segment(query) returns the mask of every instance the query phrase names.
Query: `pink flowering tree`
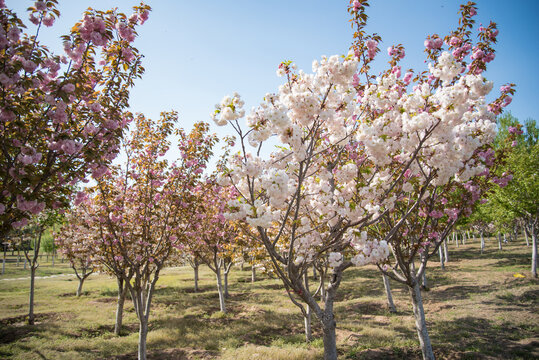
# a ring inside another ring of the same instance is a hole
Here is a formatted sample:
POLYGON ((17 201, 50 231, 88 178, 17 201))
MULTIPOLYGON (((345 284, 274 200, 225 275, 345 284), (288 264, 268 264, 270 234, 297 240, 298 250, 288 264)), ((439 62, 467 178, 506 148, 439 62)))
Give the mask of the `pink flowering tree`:
POLYGON ((145 5, 136 6, 131 17, 112 10, 104 12, 90 9, 85 12, 84 17, 73 26, 70 33, 62 37, 65 52, 55 56, 39 39, 39 35, 54 23, 59 14, 56 0, 38 1, 28 9, 31 25, 27 26, 14 12, 6 8, 3 0, 0 3, 0 114, 0 140, 2 152, 0 159, 0 234, 4 234, 11 229, 25 226, 30 218, 46 209, 52 209, 67 206, 74 184, 85 179, 89 174, 98 175, 106 171, 106 164, 116 156, 127 121, 125 111, 128 105, 129 90, 142 74, 141 55, 132 44, 137 34, 136 27, 147 20, 150 8, 145 5))
POLYGON ((64 224, 56 235, 54 241, 60 252, 67 258, 79 281, 79 284, 75 296, 80 297, 82 293, 82 289, 84 282, 98 267, 93 258, 95 251, 92 245, 92 241, 87 241, 94 236, 93 231, 87 225, 88 221, 87 214, 79 208, 75 208, 66 215, 64 224))
POLYGON ((227 202, 235 197, 234 189, 220 186, 210 176, 205 183, 196 188, 196 193, 200 200, 195 217, 195 221, 190 231, 185 233, 185 250, 205 264, 215 273, 219 298, 220 311, 226 313, 225 297, 228 297, 228 275, 233 263, 233 257, 231 253, 234 250, 233 245, 238 235, 238 231, 233 224, 227 221, 224 216, 226 209, 227 202))
POLYGON ((113 168, 109 174, 98 179, 92 195, 89 199, 84 200, 92 211, 91 220, 97 236, 93 240, 97 261, 123 281, 131 296, 140 325, 138 359, 146 359, 146 341, 152 298, 161 270, 175 248, 181 248, 185 233, 189 231, 196 222, 196 205, 197 197, 195 191, 212 151, 212 147, 217 140, 215 135, 208 135, 208 125, 204 123, 197 123, 189 134, 180 129, 175 130, 174 125, 177 120, 177 114, 173 112, 164 112, 156 122, 139 114, 134 121, 134 127, 129 138, 125 144, 126 162, 124 168, 113 168), (178 139, 178 148, 182 158, 171 164, 165 158, 171 142, 166 138, 174 134, 178 139))

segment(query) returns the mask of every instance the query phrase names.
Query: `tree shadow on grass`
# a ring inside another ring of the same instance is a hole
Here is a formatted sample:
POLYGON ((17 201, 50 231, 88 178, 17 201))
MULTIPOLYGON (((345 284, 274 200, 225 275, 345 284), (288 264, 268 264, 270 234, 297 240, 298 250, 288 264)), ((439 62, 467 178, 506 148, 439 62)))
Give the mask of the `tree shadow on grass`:
POLYGON ((431 326, 431 336, 435 347, 440 344, 447 348, 449 354, 453 353, 457 357, 447 357, 457 359, 467 359, 482 358, 486 356, 490 356, 499 359, 533 359, 539 357, 539 341, 537 341, 537 334, 533 327, 525 328, 512 326, 508 324, 497 325, 492 321, 482 318, 469 316, 451 321, 442 321, 434 322, 431 326))
MULTIPOLYGON (((287 343, 303 342, 303 317, 299 314, 284 314, 271 311, 243 311, 242 306, 231 304, 226 315, 215 312, 212 316, 200 315, 170 316, 152 321, 155 329, 167 329, 174 335, 152 341, 152 346, 160 348, 172 347, 205 349, 211 351, 217 351, 224 347, 228 348, 241 346, 248 344, 267 346, 278 340, 287 343)), ((314 336, 321 336, 321 333, 317 327, 313 326, 314 336)))

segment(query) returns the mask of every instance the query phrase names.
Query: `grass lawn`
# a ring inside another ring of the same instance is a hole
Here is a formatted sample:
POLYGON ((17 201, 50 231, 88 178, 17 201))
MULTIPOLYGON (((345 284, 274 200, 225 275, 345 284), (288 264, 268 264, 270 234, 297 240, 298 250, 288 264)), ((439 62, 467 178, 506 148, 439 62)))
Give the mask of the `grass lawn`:
MULTIPOLYGON (((259 281, 251 284, 249 271, 232 270, 229 282, 231 298, 227 300, 228 314, 220 314, 214 274, 204 267, 200 271, 200 292, 194 293, 191 267, 165 269, 159 280, 152 307, 148 345, 149 359, 321 359, 323 352, 320 327, 314 318, 313 329, 316 339, 309 344, 305 343, 303 333, 303 320, 298 309, 291 303, 278 280, 261 276, 259 281)), ((424 292, 425 311, 433 346, 438 359, 539 359, 539 280, 530 278, 531 251, 523 242, 507 244, 500 253, 494 240, 487 240, 487 251, 481 256, 478 241, 456 248, 450 244, 450 261, 443 272, 434 258, 429 264, 428 279, 429 291, 424 292)), ((125 332, 118 338, 113 333, 116 299, 116 281, 104 275, 93 275, 85 282, 83 297, 74 297, 78 279, 68 276, 37 279, 36 284, 36 326, 28 326, 23 322, 27 308, 29 280, 2 280, 28 276, 28 272, 11 262, 6 265, 6 274, 0 277, 0 359, 136 359, 138 323, 130 300, 126 302, 124 317, 125 332)), ((421 357, 408 292, 396 283, 392 283, 394 299, 399 312, 393 315, 386 309, 382 277, 372 266, 346 271, 335 308, 339 354, 341 359, 417 359, 421 357)), ((68 265, 57 260, 54 267, 50 263, 40 266, 37 276, 71 273, 68 265)))

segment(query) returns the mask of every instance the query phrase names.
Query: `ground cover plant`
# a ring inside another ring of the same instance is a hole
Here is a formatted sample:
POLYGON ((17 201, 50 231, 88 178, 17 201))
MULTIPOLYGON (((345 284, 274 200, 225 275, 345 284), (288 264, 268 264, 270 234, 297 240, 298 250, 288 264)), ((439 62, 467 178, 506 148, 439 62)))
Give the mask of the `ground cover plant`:
MULTIPOLYGON (((192 268, 186 267, 164 269, 154 295, 152 315, 148 337, 148 359, 321 359, 323 355, 320 326, 313 322, 314 340, 308 344, 304 340, 302 314, 290 301, 279 281, 259 274, 259 280, 251 284, 249 267, 241 271, 237 266, 231 271, 226 316, 220 312, 214 273, 201 265, 199 291, 194 294, 192 268)), ((486 250, 481 254, 479 240, 457 247, 450 243, 450 259, 444 272, 438 267, 428 268, 430 290, 424 293, 424 304, 435 354, 439 359, 531 359, 539 355, 538 320, 539 281, 528 276, 530 255, 522 237, 517 241, 506 244, 503 251, 497 250, 496 238, 486 238, 486 250)), ((78 282, 74 276, 42 279, 36 285, 36 327, 25 325, 28 280, 0 280, 0 358, 27 359, 136 359, 138 321, 131 301, 127 299, 125 307, 124 328, 120 337, 114 335, 114 316, 117 292, 115 280, 105 275, 92 275, 87 279, 81 298, 75 295, 78 282)), ((340 359, 417 359, 422 355, 415 336, 412 308, 406 288, 392 282, 394 300, 399 313, 390 313, 385 304, 385 293, 379 271, 374 266, 355 268, 344 275, 339 301, 334 308, 339 320, 337 339, 340 359)), ((66 268, 57 265, 57 269, 62 271, 66 268)))

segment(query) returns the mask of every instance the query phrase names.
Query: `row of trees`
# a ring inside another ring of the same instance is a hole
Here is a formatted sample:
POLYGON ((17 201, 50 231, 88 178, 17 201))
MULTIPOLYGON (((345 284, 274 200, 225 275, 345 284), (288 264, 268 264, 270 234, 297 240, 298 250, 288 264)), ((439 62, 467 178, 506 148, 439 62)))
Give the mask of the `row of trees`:
MULTIPOLYGON (((227 150, 214 175, 202 176, 217 140, 206 123, 197 123, 191 132, 175 128, 177 113, 164 113, 155 121, 126 112, 129 89, 141 74, 140 55, 131 44, 136 35, 135 27, 147 19, 149 7, 141 4, 130 18, 118 13, 90 10, 64 39, 66 57, 52 56, 36 39, 41 25, 52 24, 57 13, 55 1, 38 2, 30 9, 31 21, 37 24, 36 36, 20 35, 23 24, 9 9, 0 10, 6 36, 0 80, 4 87, 1 102, 3 156, 0 201, 2 234, 26 226, 29 219, 47 209, 58 209, 69 204, 70 195, 76 196, 57 241, 71 260, 82 283, 96 265, 118 280, 117 334, 126 293, 131 295, 140 324, 138 358, 146 359, 146 339, 153 292, 163 267, 176 256, 195 257, 216 272, 222 312, 226 310, 221 274, 225 285, 234 254, 249 252, 260 259, 282 281, 291 301, 299 307, 309 325, 312 312, 322 324, 325 359, 337 359, 334 305, 345 269, 375 263, 383 274, 405 285, 409 289, 423 358, 434 359, 423 310, 420 283, 430 259, 459 220, 468 216, 493 191, 499 204, 512 204, 498 187, 505 187, 513 175, 503 170, 518 146, 519 125, 510 127, 507 134, 496 141, 496 116, 510 103, 514 85, 503 85, 500 96, 488 104, 486 99, 493 85, 482 76, 492 58, 498 31, 494 23, 479 28, 477 42, 472 36, 476 6, 471 2, 461 7, 459 27, 446 36, 430 35, 425 43, 429 71, 401 73, 400 61, 406 56, 401 45, 389 47, 389 68, 378 77, 370 74, 370 65, 379 52, 380 36, 365 33, 367 1, 349 2, 355 40, 348 55, 327 57, 313 63, 313 74, 297 71, 293 62, 283 62, 277 71, 285 80, 276 93, 266 95, 263 103, 246 116, 246 127, 239 122, 246 115, 240 95, 226 96, 211 115, 218 125, 229 125, 236 134, 227 140, 227 150), (173 135, 180 155, 175 163, 165 159, 173 135), (75 185, 91 173, 96 185, 77 192, 75 185), (309 285, 307 272, 314 267, 320 275, 317 286, 309 285), (121 149, 127 158, 121 167, 109 164, 121 149), (267 157, 269 140, 280 145, 267 157), (128 136, 123 135, 130 121, 133 125, 128 136)), ((536 245, 537 216, 536 197, 525 211, 514 210, 520 217, 529 216, 528 227, 536 245)))

